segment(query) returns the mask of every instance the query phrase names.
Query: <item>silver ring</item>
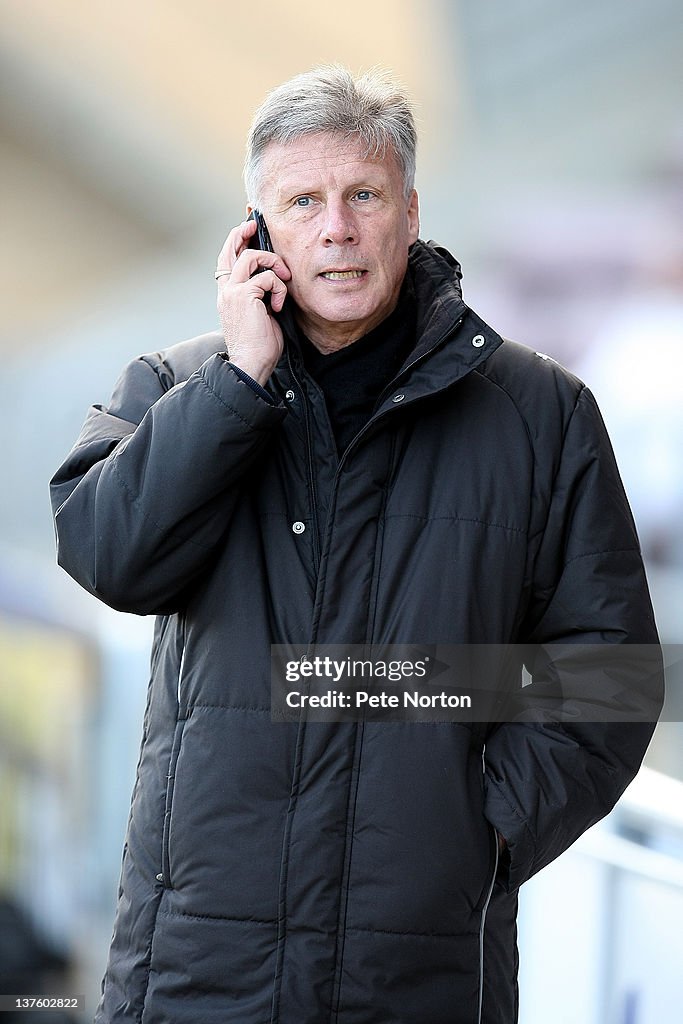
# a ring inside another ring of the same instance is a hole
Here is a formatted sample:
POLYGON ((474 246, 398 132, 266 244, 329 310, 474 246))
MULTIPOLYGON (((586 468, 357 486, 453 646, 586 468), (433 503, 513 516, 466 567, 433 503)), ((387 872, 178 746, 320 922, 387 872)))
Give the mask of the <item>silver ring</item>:
POLYGON ((225 269, 221 270, 216 270, 215 275, 214 274, 216 281, 221 277, 226 276, 230 276, 233 270, 230 269, 225 269))

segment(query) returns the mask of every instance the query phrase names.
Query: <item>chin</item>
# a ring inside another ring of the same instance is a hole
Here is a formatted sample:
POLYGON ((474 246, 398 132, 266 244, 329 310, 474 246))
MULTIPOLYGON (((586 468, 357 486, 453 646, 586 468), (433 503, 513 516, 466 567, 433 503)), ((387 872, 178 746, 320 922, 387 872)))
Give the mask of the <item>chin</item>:
POLYGON ((380 315, 380 305, 367 303, 361 304, 348 299, 343 302, 325 304, 323 308, 313 311, 314 316, 331 323, 350 323, 357 322, 362 323, 380 315))

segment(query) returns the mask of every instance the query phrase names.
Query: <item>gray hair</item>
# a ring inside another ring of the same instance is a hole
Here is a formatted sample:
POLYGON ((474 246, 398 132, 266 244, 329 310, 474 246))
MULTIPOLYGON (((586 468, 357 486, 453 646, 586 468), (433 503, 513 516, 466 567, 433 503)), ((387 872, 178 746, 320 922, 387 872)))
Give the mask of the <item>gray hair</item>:
POLYGON ((403 175, 405 198, 409 198, 414 185, 417 136, 412 103, 402 86, 386 71, 374 69, 356 78, 344 66, 333 64, 318 67, 295 77, 271 91, 256 112, 248 135, 244 173, 244 180, 249 201, 257 203, 261 182, 261 159, 266 148, 270 142, 286 144, 308 135, 334 133, 360 140, 367 158, 383 159, 388 151, 393 151, 403 175))

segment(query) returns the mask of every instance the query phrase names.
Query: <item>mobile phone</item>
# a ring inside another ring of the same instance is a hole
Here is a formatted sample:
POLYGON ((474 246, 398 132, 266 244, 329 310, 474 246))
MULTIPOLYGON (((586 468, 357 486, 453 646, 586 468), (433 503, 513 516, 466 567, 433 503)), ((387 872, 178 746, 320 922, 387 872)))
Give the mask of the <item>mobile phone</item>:
MULTIPOLYGON (((253 208, 247 219, 256 221, 257 231, 250 241, 249 247, 270 252, 274 252, 268 229, 262 214, 258 209, 253 208)), ((266 306, 270 309, 271 297, 270 292, 266 292, 263 299, 266 306)), ((261 273, 267 268, 261 267, 252 276, 261 273)))
POLYGON ((254 208, 249 215, 248 220, 255 220, 257 225, 257 232, 252 238, 250 245, 251 248, 257 248, 265 251, 274 252, 268 229, 263 216, 258 209, 254 208))

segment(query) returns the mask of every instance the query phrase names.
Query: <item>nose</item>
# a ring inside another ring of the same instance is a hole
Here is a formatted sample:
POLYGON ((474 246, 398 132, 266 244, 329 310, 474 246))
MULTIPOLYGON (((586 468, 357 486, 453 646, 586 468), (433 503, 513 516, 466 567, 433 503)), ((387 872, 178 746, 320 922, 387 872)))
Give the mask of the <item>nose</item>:
POLYGON ((321 230, 323 240, 326 245, 348 243, 353 244, 358 241, 358 233, 353 212, 344 201, 328 200, 325 210, 325 215, 321 230))

